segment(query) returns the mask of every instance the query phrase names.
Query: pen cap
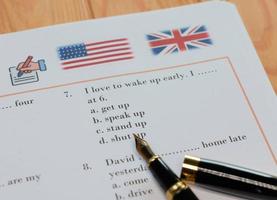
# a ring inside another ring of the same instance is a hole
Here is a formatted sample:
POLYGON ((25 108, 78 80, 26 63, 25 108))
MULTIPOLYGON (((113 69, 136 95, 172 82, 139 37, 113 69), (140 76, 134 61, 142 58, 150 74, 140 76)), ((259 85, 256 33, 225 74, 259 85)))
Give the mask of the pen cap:
POLYGON ((189 156, 185 156, 184 162, 182 168, 181 177, 182 181, 199 184, 202 186, 213 190, 238 196, 245 197, 252 199, 277 199, 277 178, 271 175, 237 166, 217 161, 189 156))

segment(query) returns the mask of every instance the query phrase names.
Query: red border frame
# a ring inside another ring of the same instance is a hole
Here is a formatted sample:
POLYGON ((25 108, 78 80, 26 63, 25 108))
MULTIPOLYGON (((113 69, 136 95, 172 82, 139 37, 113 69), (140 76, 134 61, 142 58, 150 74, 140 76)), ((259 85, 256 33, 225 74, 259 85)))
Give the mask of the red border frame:
POLYGON ((272 149, 261 124, 259 121, 257 116, 252 106, 244 88, 234 67, 229 57, 225 56, 226 57, 219 57, 217 58, 200 61, 187 64, 176 65, 167 67, 163 67, 147 70, 135 72, 125 73, 114 75, 97 78, 78 81, 62 84, 45 87, 36 89, 29 90, 1 95, 0 94, 0 98, 2 98, 12 96, 40 91, 48 90, 50 89, 63 87, 84 83, 91 82, 119 77, 127 76, 131 75, 142 74, 151 72, 160 71, 177 68, 188 66, 196 64, 208 62, 218 60, 226 59, 227 61, 230 65, 233 73, 237 81, 245 99, 254 118, 257 124, 261 134, 276 165, 277 165, 277 159, 272 149))

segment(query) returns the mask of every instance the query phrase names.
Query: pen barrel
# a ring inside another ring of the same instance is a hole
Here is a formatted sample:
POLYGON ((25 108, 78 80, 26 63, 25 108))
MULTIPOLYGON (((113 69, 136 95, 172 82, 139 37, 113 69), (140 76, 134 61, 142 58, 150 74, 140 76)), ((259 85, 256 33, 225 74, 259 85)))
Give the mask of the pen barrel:
POLYGON ((215 161, 206 159, 199 159, 198 162, 192 161, 188 159, 188 161, 185 160, 183 167, 182 175, 181 175, 184 180, 193 182, 201 184, 204 187, 221 192, 230 194, 251 199, 256 199, 277 200, 277 181, 276 177, 267 174, 244 168, 225 163, 215 161))
MULTIPOLYGON (((34 58, 32 56, 28 56, 24 63, 23 62, 23 67, 22 65, 21 69, 27 68, 25 67, 29 67, 28 66, 32 60, 34 58)), ((19 71, 17 75, 19 77, 20 77, 25 73, 23 71, 19 71)))
MULTIPOLYGON (((172 198, 174 200, 199 200, 196 196, 191 190, 189 187, 185 187, 187 188, 183 189, 179 192, 175 194, 172 198)), ((170 199, 170 197, 167 198, 170 199)))
POLYGON ((162 188, 166 191, 173 185, 177 182, 180 181, 176 174, 172 171, 162 159, 158 158, 153 161, 149 163, 149 168, 152 173, 156 179, 159 183, 162 188))
POLYGON ((158 158, 148 163, 149 164, 149 168, 152 173, 160 185, 164 190, 166 192, 167 198, 169 200, 182 200, 184 199, 189 200, 198 200, 198 199, 188 186, 183 182, 177 176, 166 164, 162 159, 158 158))
POLYGON ((28 67, 28 66, 32 60, 33 58, 33 56, 28 56, 24 63, 23 64, 22 68, 24 68, 28 67))

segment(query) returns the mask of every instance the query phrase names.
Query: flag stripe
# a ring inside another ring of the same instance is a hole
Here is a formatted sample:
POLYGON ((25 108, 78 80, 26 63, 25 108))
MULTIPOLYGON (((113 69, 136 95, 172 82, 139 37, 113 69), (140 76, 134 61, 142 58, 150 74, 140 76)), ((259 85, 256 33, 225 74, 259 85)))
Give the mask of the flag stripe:
POLYGON ((169 38, 165 36, 160 34, 154 33, 151 35, 157 36, 163 38, 169 38))
POLYGON ((167 54, 168 53, 176 47, 174 44, 166 53, 167 54))
POLYGON ((121 48, 108 50, 100 51, 86 54, 89 56, 92 55, 96 55, 104 53, 108 53, 118 51, 130 50, 130 47, 125 47, 127 48, 121 48))
POLYGON ((123 41, 127 41, 127 38, 119 38, 121 39, 117 39, 104 41, 92 43, 90 43, 84 44, 87 46, 91 46, 103 44, 116 42, 123 41))
POLYGON ((94 57, 82 59, 76 60, 65 62, 62 63, 62 65, 64 65, 76 63, 88 61, 96 60, 104 58, 114 57, 124 55, 129 55, 133 53, 131 52, 125 52, 125 53, 109 54, 109 55, 94 57))
POLYGON ((209 46, 207 44, 195 41, 192 41, 191 43, 203 46, 209 46))
POLYGON ((100 64, 112 62, 131 59, 135 58, 132 56, 128 56, 130 57, 126 57, 113 59, 101 61, 88 63, 76 65, 65 67, 62 68, 65 70, 78 68, 85 67, 95 65, 100 64))
POLYGON ((189 35, 195 31, 198 27, 197 25, 196 27, 195 27, 190 31, 188 32, 188 36, 189 35))
POLYGON ((103 46, 92 48, 87 48, 87 51, 90 51, 102 49, 113 47, 122 46, 129 45, 129 43, 120 43, 116 44, 103 46))

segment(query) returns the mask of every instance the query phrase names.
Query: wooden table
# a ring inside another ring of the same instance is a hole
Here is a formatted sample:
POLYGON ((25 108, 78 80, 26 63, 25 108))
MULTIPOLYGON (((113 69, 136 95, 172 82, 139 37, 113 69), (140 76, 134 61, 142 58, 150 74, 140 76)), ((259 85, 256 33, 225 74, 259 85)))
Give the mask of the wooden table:
MULTIPOLYGON (((0 0, 0 33, 5 33, 12 32, 55 24, 109 16, 118 15, 129 13, 144 11, 159 9, 200 2, 202 0, 0 0)), ((239 11, 245 23, 246 27, 255 46, 276 93, 277 93, 277 8, 277 0, 229 0, 237 5, 239 11)))

